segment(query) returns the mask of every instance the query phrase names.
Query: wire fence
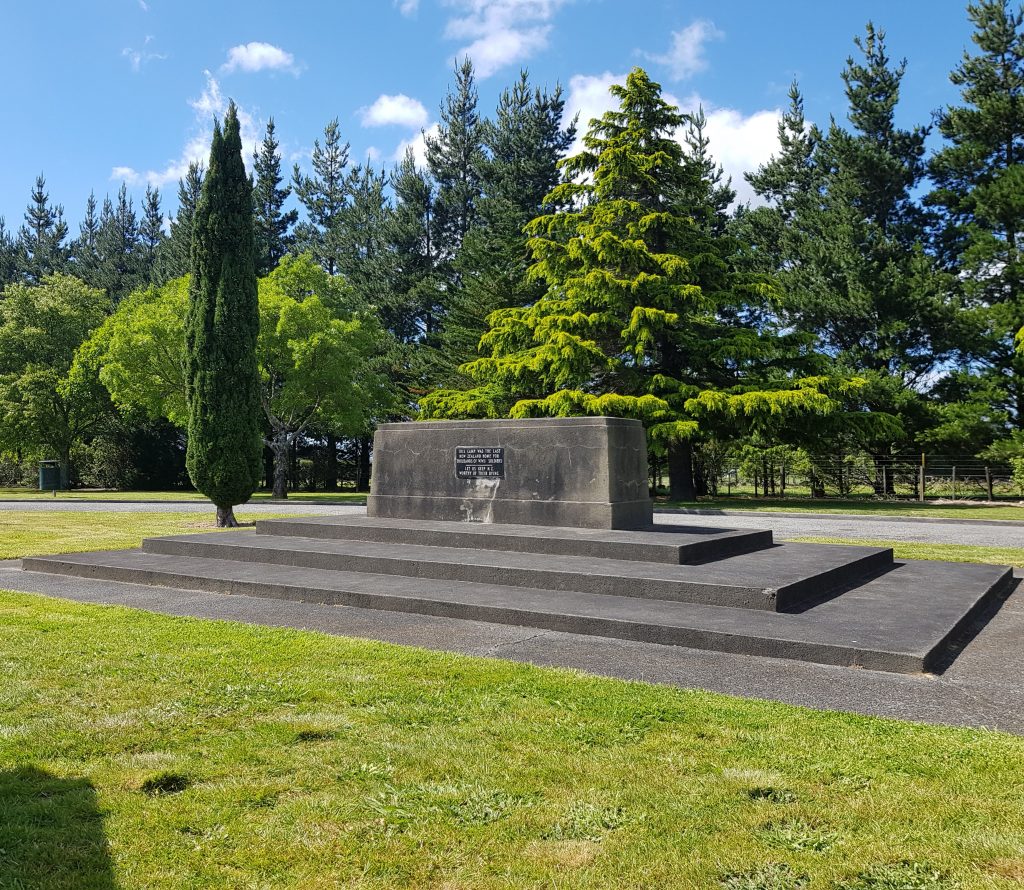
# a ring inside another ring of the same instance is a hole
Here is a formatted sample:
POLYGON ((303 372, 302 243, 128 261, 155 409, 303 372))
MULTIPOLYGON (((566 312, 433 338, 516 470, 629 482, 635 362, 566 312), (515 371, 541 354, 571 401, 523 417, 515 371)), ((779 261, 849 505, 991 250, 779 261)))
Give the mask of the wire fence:
MULTIPOLYGON (((811 455, 779 448, 742 456, 697 454, 696 464, 703 495, 741 495, 773 498, 798 497, 840 498, 870 496, 881 499, 938 499, 987 501, 1024 500, 1024 475, 1009 463, 983 460, 971 455, 904 454, 875 457, 865 454, 811 455)), ((655 485, 664 486, 667 481, 667 469, 655 466, 655 485)))

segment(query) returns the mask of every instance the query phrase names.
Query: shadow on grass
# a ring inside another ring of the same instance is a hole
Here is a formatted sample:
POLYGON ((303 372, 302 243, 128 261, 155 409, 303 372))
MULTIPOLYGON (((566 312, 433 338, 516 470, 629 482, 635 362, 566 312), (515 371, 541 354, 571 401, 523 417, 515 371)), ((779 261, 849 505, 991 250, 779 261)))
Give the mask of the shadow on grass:
POLYGON ((84 778, 64 779, 36 767, 28 766, 0 772, 0 887, 93 890, 112 890, 116 888, 101 814, 98 810, 94 785, 84 778))

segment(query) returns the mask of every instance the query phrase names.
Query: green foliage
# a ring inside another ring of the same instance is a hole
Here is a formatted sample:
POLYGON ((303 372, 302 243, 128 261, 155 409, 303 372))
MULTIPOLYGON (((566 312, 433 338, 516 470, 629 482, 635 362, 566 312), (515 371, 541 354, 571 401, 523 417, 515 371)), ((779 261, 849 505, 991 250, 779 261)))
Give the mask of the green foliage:
POLYGON ((298 220, 298 211, 294 209, 285 211, 283 207, 291 192, 289 187, 282 188, 281 160, 273 117, 268 120, 264 137, 254 154, 253 164, 254 170, 254 212, 257 248, 257 274, 265 274, 273 269, 289 249, 293 240, 290 230, 298 220))
POLYGON ((722 232, 727 189, 707 157, 702 115, 685 116, 661 98, 659 85, 635 68, 624 85, 611 88, 621 107, 592 122, 582 152, 562 162, 563 180, 545 200, 557 211, 536 219, 527 226, 534 263, 528 279, 546 284, 546 293, 532 304, 493 311, 480 344, 483 355, 460 369, 479 386, 464 393, 441 390, 420 401, 424 416, 524 416, 608 414, 641 418, 649 426, 653 443, 670 449, 719 423, 762 424, 777 416, 833 410, 829 378, 796 378, 785 367, 792 352, 785 338, 764 321, 763 313, 777 294, 766 276, 741 273, 734 265, 735 243, 722 232), (687 127, 687 147, 674 138, 681 127, 687 127))
POLYGON ((255 266, 255 244, 251 185, 242 160, 237 110, 232 102, 225 117, 223 130, 215 123, 208 170, 195 216, 188 312, 185 325, 188 438, 187 467, 193 484, 223 512, 247 500, 258 486, 262 471, 262 430, 256 349, 259 323, 255 266))
POLYGON ((163 244, 158 254, 157 267, 151 278, 156 283, 162 283, 189 274, 191 267, 191 247, 196 209, 200 198, 205 170, 204 166, 198 162, 191 162, 184 177, 178 181, 178 209, 175 217, 170 224, 170 235, 163 244))
POLYGON ((327 124, 324 131, 324 144, 315 139, 311 160, 314 175, 304 176, 296 163, 293 172, 293 185, 295 194, 305 210, 306 218, 295 227, 295 246, 299 252, 310 252, 331 275, 338 271, 337 242, 333 240, 333 232, 346 203, 346 169, 349 158, 349 144, 341 142, 338 120, 334 119, 327 124))
POLYGON ((184 276, 161 286, 137 291, 120 304, 79 350, 75 363, 92 365, 117 407, 125 411, 142 410, 150 419, 165 418, 184 430, 188 423, 184 322, 188 309, 189 279, 184 276))
POLYGON ((24 217, 25 223, 19 230, 15 250, 15 261, 24 281, 40 284, 47 276, 64 271, 67 263, 69 250, 65 242, 68 234, 68 227, 63 217, 63 206, 50 204, 44 174, 39 174, 36 179, 24 217))
POLYGON ((1013 484, 1017 487, 1021 497, 1024 497, 1024 457, 1015 457, 1011 459, 1012 473, 1012 478, 1013 484))
POLYGON ((0 446, 12 450, 39 448, 61 460, 63 484, 67 484, 72 448, 97 429, 109 412, 109 400, 95 375, 73 365, 76 349, 102 322, 110 306, 108 297, 100 290, 88 286, 67 274, 47 275, 37 287, 20 284, 8 285, 0 299, 0 446))
POLYGON ((936 187, 927 200, 942 213, 942 225, 937 228, 936 247, 950 271, 955 273, 966 309, 962 351, 986 379, 997 386, 1001 394, 998 407, 1008 412, 1014 426, 1024 430, 1024 356, 1014 348, 1013 335, 1024 326, 1024 269, 1019 242, 1024 231, 1024 53, 1024 11, 1009 0, 979 0, 968 5, 967 13, 975 29, 972 37, 976 52, 965 52, 961 64, 951 73, 950 80, 960 89, 962 104, 944 109, 937 125, 947 144, 930 159, 929 171, 936 187))

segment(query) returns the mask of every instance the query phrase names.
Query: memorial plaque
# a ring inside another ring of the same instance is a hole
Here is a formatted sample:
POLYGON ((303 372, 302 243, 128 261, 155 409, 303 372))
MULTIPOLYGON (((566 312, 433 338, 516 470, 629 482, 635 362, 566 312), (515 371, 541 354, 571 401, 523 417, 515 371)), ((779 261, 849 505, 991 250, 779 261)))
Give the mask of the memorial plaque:
POLYGON ((465 479, 483 478, 500 479, 505 478, 504 467, 504 447, 466 446, 456 446, 455 467, 457 477, 465 479))

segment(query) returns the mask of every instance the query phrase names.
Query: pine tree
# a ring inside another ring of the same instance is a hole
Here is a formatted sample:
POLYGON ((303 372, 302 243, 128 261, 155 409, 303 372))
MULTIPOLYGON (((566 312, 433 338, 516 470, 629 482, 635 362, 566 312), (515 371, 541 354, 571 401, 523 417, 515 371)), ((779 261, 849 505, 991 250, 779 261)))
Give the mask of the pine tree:
POLYGON ((348 164, 350 144, 341 142, 338 120, 334 119, 324 129, 324 145, 315 139, 311 160, 313 176, 305 176, 296 164, 293 173, 293 186, 297 197, 305 209, 306 219, 297 225, 295 231, 295 247, 300 252, 310 252, 329 274, 336 274, 338 267, 337 242, 331 235, 346 203, 346 168, 348 164))
POLYGON ((163 227, 164 221, 161 206, 161 197, 158 189, 147 186, 143 206, 143 217, 139 227, 140 269, 140 280, 144 283, 155 283, 158 279, 158 262, 160 250, 165 238, 163 227))
POLYGON ((15 282, 18 278, 18 254, 16 241, 6 227, 6 220, 0 215, 0 293, 7 284, 15 282))
POLYGON ((275 134, 275 125, 272 116, 267 124, 263 141, 254 153, 254 203, 257 246, 257 271, 259 275, 268 274, 288 251, 293 240, 290 230, 298 220, 298 210, 283 211, 283 207, 291 192, 290 186, 282 188, 281 159, 275 134))
POLYGON ((713 207, 685 203, 697 194, 714 195, 715 183, 699 184, 706 172, 675 138, 688 119, 661 97, 661 88, 640 69, 633 69, 625 84, 611 87, 620 108, 592 122, 582 152, 562 162, 563 181, 547 198, 559 211, 537 218, 528 227, 534 264, 529 275, 546 283, 548 290, 535 304, 493 312, 481 345, 487 354, 461 368, 478 386, 466 392, 437 391, 420 402, 426 416, 529 416, 605 414, 643 418, 655 445, 668 450, 672 496, 685 500, 694 496, 690 441, 707 427, 726 422, 751 425, 786 413, 830 410, 834 404, 826 390, 832 382, 818 378, 797 380, 785 372, 775 330, 760 330, 744 322, 744 309, 775 296, 769 281, 737 272, 731 264, 733 245, 710 225, 695 225, 712 218, 713 207))
POLYGON ((377 171, 369 163, 356 165, 349 174, 346 181, 347 200, 336 222, 330 237, 333 252, 338 258, 338 271, 354 290, 357 301, 362 306, 384 307, 389 301, 391 256, 388 243, 390 216, 390 207, 386 193, 387 177, 383 170, 377 171))
POLYGON ((436 135, 426 137, 426 157, 428 169, 436 185, 437 193, 434 209, 434 226, 437 248, 448 280, 454 282, 457 278, 452 264, 466 236, 476 219, 478 202, 481 194, 480 171, 484 160, 481 123, 478 112, 478 96, 472 62, 467 58, 455 69, 456 80, 454 90, 449 93, 440 109, 440 121, 436 135))
POLYGON ((119 190, 116 205, 108 198, 104 201, 97 238, 99 261, 96 284, 104 289, 115 305, 143 283, 144 277, 140 247, 139 226, 131 198, 127 194, 127 187, 123 183, 119 190))
POLYGON ((68 227, 63 217, 63 206, 50 204, 44 174, 38 174, 24 218, 25 223, 18 232, 18 250, 22 274, 30 283, 40 283, 45 276, 65 270, 69 250, 65 243, 68 233, 68 227))
POLYGON ((1017 430, 1024 430, 1024 356, 1014 350, 1013 334, 1024 325, 1024 258, 1020 247, 1024 232, 1024 6, 1014 11, 1010 0, 979 0, 966 9, 975 29, 972 38, 977 52, 966 52, 960 65, 951 73, 950 80, 960 89, 963 105, 947 107, 939 116, 938 128, 948 143, 931 158, 929 172, 936 187, 927 200, 943 214, 936 241, 940 255, 963 289, 964 315, 974 322, 971 337, 962 337, 965 358, 981 369, 981 390, 1001 393, 996 406, 1008 412, 1017 430))
POLYGON ((91 192, 86 205, 85 216, 79 227, 79 235, 72 247, 72 254, 74 262, 74 275, 94 287, 98 287, 100 259, 98 240, 100 229, 100 221, 97 211, 97 204, 95 193, 91 192))
POLYGON ((554 209, 545 204, 545 197, 559 182, 558 162, 576 139, 575 120, 563 128, 564 102, 560 86, 549 92, 531 88, 525 71, 513 87, 501 93, 495 120, 482 122, 481 135, 486 154, 479 171, 482 193, 477 206, 477 222, 466 235, 456 263, 460 286, 452 295, 441 339, 442 370, 455 384, 454 369, 477 356, 477 343, 486 329, 488 315, 499 308, 529 305, 544 293, 543 283, 527 279, 530 256, 524 228, 531 220, 554 209))
POLYGON ((433 184, 425 173, 418 169, 410 148, 392 175, 391 180, 395 203, 387 236, 395 259, 392 275, 392 303, 382 308, 385 326, 401 343, 432 342, 437 333, 441 308, 440 301, 442 293, 437 270, 439 263, 434 213, 436 196, 433 184))
POLYGON ((217 506, 217 526, 237 526, 232 507, 247 501, 259 484, 262 471, 262 424, 259 375, 256 356, 259 317, 255 263, 255 241, 251 183, 245 171, 236 105, 231 101, 222 128, 215 122, 208 169, 194 219, 189 305, 186 323, 186 392, 189 418, 187 465, 193 484, 217 506))
POLYGON ((203 165, 198 162, 191 162, 187 170, 186 176, 178 181, 178 209, 175 217, 170 224, 170 234, 159 253, 157 283, 161 284, 189 273, 191 266, 191 247, 195 213, 200 197, 205 173, 203 165))

